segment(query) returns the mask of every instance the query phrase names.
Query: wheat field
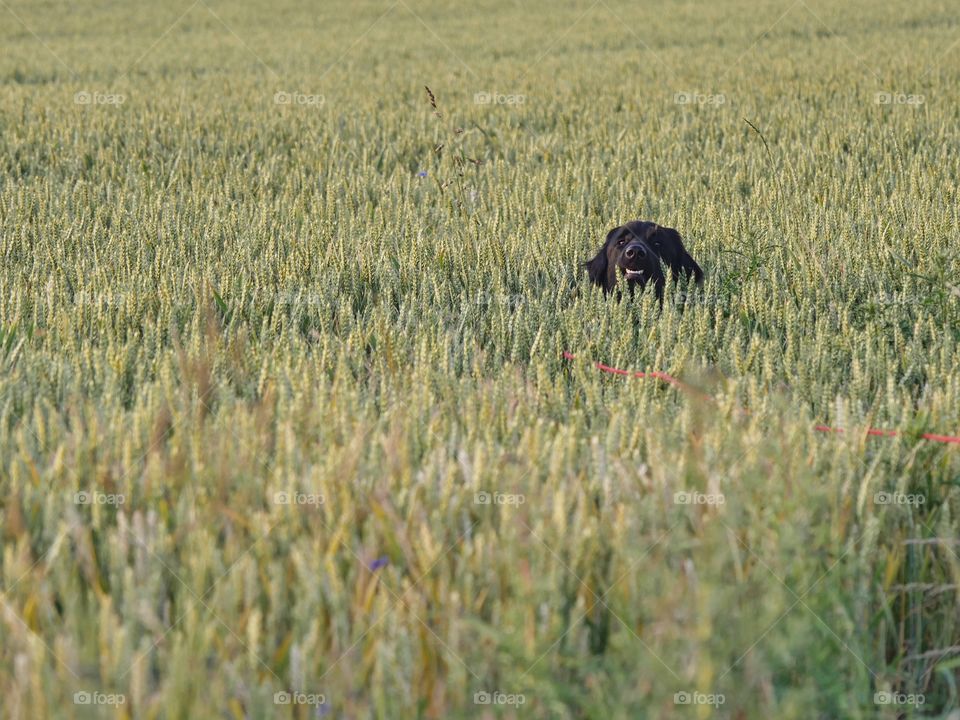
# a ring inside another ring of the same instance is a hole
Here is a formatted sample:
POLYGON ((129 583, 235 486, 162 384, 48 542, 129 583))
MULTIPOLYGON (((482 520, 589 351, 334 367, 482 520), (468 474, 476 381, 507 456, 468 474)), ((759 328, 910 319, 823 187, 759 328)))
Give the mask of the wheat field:
POLYGON ((0 718, 960 718, 960 445, 922 437, 960 434, 960 16, 944 0, 714 2, 361 0, 348 4, 205 0, 160 3, 0 0, 0 718), (678 228, 708 276, 704 288, 670 287, 662 310, 649 294, 617 301, 588 286, 581 268, 611 227, 640 217, 678 228), (599 371, 594 364, 671 374, 685 385, 599 371))

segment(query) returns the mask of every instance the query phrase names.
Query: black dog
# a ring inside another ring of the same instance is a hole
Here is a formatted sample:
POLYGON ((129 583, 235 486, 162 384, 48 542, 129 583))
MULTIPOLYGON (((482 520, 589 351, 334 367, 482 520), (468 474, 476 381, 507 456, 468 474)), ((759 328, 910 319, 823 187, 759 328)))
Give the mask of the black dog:
POLYGON ((652 246, 646 241, 646 233, 638 234, 631 231, 627 224, 610 231, 603 246, 595 257, 584 265, 592 282, 602 287, 606 293, 612 292, 618 281, 618 276, 623 276, 631 292, 638 287, 643 290, 649 282, 653 284, 657 298, 662 299, 665 278, 661 266, 659 257, 652 246))
POLYGON ((592 282, 604 288, 604 292, 611 293, 617 284, 618 274, 622 275, 631 291, 638 287, 642 290, 649 283, 653 283, 657 299, 662 301, 665 278, 660 265, 661 260, 668 266, 676 278, 693 276, 698 286, 703 284, 704 275, 701 268, 685 249, 681 235, 674 229, 645 221, 633 221, 611 230, 596 257, 584 264, 592 282))

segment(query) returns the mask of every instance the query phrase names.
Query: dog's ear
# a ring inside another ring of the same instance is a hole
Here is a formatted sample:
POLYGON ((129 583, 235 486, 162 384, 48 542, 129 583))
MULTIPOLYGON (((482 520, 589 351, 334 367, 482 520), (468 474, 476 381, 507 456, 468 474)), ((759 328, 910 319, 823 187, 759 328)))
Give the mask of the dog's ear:
POLYGON ((616 279, 615 268, 610 268, 607 253, 608 247, 613 240, 615 235, 621 228, 617 227, 612 229, 608 232, 604 243, 594 258, 584 264, 590 279, 593 283, 604 288, 605 292, 611 292, 616 284, 616 279))
POLYGON ((692 274, 698 286, 702 286, 704 282, 704 274, 701 268, 688 252, 684 249, 681 256, 681 260, 684 270, 688 278, 692 274))
POLYGON ((698 264, 686 250, 681 236, 676 229, 656 225, 655 231, 651 236, 650 241, 654 248, 664 259, 669 258, 668 263, 675 275, 679 276, 681 273, 687 277, 693 276, 697 285, 702 286, 704 279, 704 273, 698 264))
POLYGON ((590 279, 593 283, 602 287, 607 293, 612 289, 608 281, 608 260, 606 250, 606 245, 604 245, 593 259, 584 263, 584 267, 587 271, 590 279))

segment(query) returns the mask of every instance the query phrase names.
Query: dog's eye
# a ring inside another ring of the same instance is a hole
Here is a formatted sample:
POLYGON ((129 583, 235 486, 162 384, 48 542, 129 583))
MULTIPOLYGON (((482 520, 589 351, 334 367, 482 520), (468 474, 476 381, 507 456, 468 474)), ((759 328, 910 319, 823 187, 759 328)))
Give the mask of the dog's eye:
POLYGON ((617 242, 618 246, 621 246, 625 244, 626 242, 626 238, 622 238, 617 242))

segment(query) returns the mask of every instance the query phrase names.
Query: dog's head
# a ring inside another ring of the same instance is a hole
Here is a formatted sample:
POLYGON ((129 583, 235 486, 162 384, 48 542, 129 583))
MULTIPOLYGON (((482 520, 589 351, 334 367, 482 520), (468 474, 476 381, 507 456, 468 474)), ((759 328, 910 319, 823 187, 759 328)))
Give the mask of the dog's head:
POLYGON ((676 278, 684 277, 688 278, 692 276, 698 285, 703 285, 704 275, 702 269, 686 250, 681 236, 677 230, 646 221, 634 221, 628 223, 624 226, 634 234, 645 239, 661 259, 670 269, 676 278))
POLYGON ((612 292, 619 279, 623 279, 631 290, 638 287, 642 290, 649 283, 653 284, 658 298, 662 298, 664 278, 658 255, 642 234, 635 233, 627 224, 613 229, 608 234, 605 242, 595 257, 584 265, 592 282, 604 288, 605 292, 612 292))

